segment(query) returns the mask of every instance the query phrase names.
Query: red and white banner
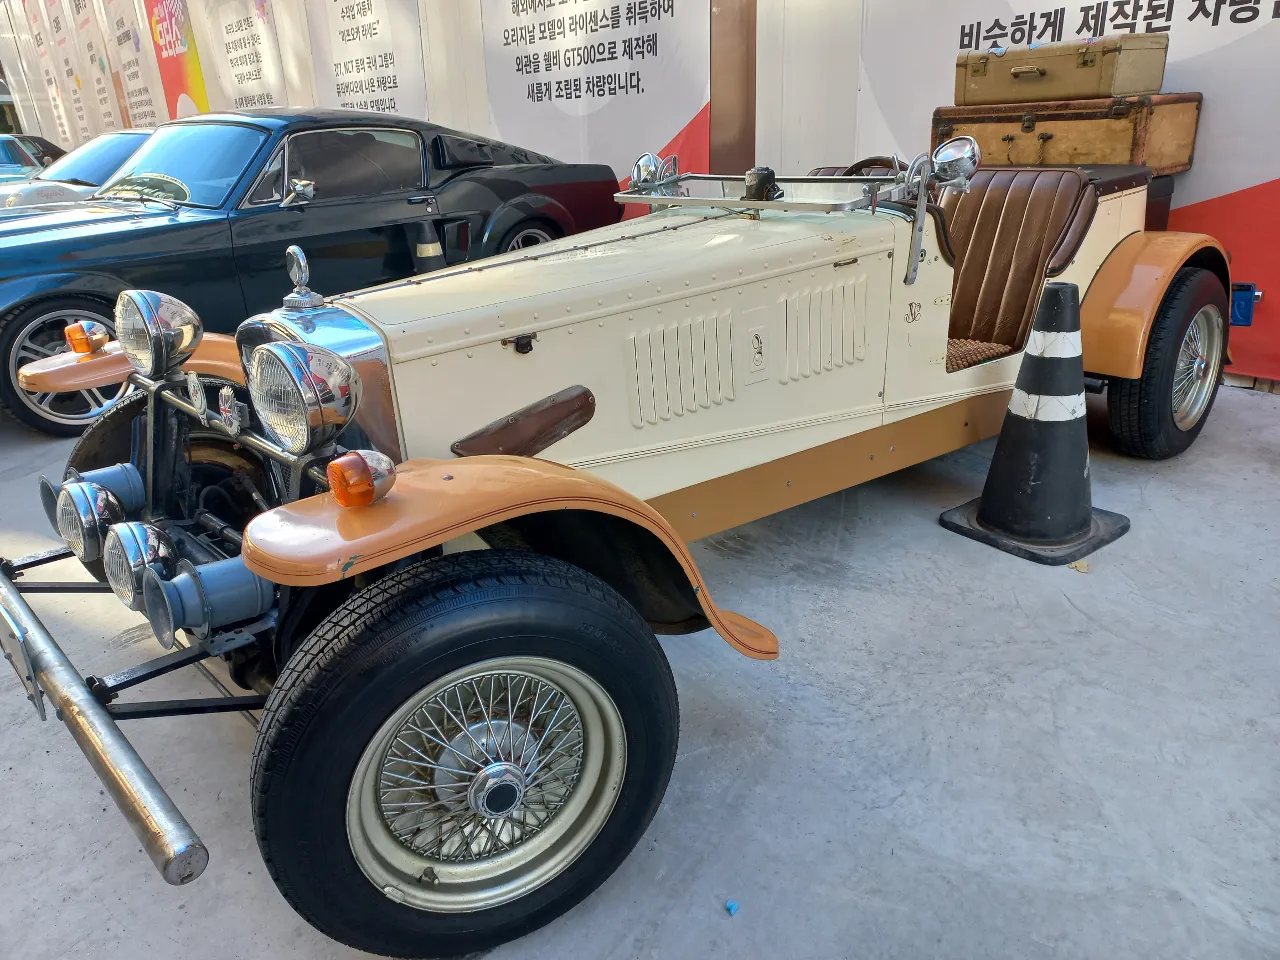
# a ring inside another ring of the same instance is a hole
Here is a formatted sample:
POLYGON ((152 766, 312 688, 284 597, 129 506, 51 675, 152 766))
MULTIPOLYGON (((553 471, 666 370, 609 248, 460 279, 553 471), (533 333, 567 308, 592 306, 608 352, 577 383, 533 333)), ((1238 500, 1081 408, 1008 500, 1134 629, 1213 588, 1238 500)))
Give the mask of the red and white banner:
POLYGON ((611 165, 620 179, 627 177, 635 159, 644 152, 679 152, 682 170, 705 172, 708 164, 710 79, 710 3, 700 0, 481 0, 484 50, 491 109, 499 137, 567 161, 601 162, 611 165))

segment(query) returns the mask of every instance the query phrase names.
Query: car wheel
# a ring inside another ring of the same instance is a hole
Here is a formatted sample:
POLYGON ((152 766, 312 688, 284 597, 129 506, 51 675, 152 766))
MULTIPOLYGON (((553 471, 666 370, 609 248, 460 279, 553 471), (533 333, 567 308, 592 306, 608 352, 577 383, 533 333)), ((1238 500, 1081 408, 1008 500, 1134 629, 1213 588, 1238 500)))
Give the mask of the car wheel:
POLYGON ((1141 377, 1136 379, 1111 378, 1108 389, 1108 409, 1111 434, 1118 448, 1129 455, 1150 459, 1167 459, 1187 449, 1200 433, 1216 398, 1226 349, 1229 307, 1226 293, 1219 278, 1209 270, 1186 267, 1177 273, 1160 307, 1150 333, 1141 377))
POLYGON ((534 222, 525 222, 514 228, 505 235, 499 247, 499 252, 511 252, 529 247, 551 242, 560 236, 559 232, 545 224, 534 222))
POLYGON ((61 297, 37 303, 17 311, 0 325, 0 403, 18 420, 31 427, 56 436, 77 436, 127 388, 124 384, 69 393, 36 393, 22 390, 17 383, 18 369, 27 363, 66 351, 63 329, 70 323, 88 320, 101 323, 114 334, 114 321, 111 308, 95 300, 77 297, 61 297))
POLYGON ((489 949, 547 924, 591 893, 615 870, 646 830, 666 790, 678 741, 678 707, 673 677, 651 629, 628 603, 605 583, 570 564, 524 552, 494 550, 457 554, 417 564, 359 591, 327 618, 286 663, 265 708, 254 752, 252 786, 255 826, 261 853, 280 890, 299 913, 323 933, 358 949, 399 957, 446 957, 489 949))

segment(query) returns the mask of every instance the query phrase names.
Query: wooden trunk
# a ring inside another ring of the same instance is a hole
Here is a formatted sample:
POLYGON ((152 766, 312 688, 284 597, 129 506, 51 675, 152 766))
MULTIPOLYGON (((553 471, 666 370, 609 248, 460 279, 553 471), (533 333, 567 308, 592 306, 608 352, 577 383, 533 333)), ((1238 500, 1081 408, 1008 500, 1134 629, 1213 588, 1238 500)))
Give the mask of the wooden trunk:
POLYGON ((1074 42, 1040 45, 1033 48, 966 52, 956 59, 955 105, 974 105, 1087 99, 1159 93, 1162 85, 1169 40, 1167 33, 1113 35, 1090 43, 1074 42))
POLYGON ((968 135, 978 140, 985 162, 1000 165, 1047 165, 1122 164, 1148 166, 1156 177, 1181 172, 1191 168, 1202 98, 1199 92, 1102 99, 938 108, 933 116, 932 147, 953 136, 968 135))

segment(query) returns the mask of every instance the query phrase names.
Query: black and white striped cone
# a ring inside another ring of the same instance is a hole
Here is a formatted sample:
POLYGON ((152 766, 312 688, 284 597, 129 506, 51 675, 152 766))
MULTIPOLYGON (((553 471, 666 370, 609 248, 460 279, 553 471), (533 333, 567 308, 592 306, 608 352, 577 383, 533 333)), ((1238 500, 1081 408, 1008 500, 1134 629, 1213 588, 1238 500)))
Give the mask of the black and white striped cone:
POLYGON ((939 522, 946 528, 1025 559, 1051 565, 1071 563, 1125 534, 1131 523, 1126 516, 1092 508, 1080 326, 1079 289, 1072 283, 1047 283, 1043 293, 981 497, 942 514, 939 522))

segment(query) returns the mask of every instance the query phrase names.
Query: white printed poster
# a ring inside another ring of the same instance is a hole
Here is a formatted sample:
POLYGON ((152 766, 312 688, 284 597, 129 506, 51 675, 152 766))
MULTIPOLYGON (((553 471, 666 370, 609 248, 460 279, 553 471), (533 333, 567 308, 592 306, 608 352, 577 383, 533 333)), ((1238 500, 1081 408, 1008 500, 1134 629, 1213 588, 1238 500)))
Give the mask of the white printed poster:
POLYGON ((91 103, 102 130, 115 130, 124 127, 113 86, 110 67, 107 60, 107 46, 99 23, 89 0, 67 0, 65 8, 72 21, 72 32, 76 40, 80 61, 85 71, 85 96, 91 103))
POLYGON ((317 96, 321 106, 344 107, 422 118, 428 117, 418 0, 308 0, 308 18, 313 46, 317 96))
POLYGON ((23 0, 24 12, 37 58, 40 82, 44 84, 56 125, 56 139, 59 144, 68 148, 76 143, 67 117, 65 105, 56 73, 56 65, 40 5, 40 0, 23 0))
POLYGON ((93 121, 83 81, 77 48, 72 36, 70 20, 61 0, 45 0, 48 29, 47 39, 51 46, 55 70, 58 75, 59 83, 67 98, 69 109, 68 120, 73 129, 73 134, 77 143, 82 143, 96 135, 96 125, 93 121))
POLYGON ((211 25, 216 32, 217 51, 212 56, 224 94, 236 110, 285 104, 288 100, 274 17, 270 0, 213 0, 209 13, 211 25))
POLYGON ((114 61, 121 78, 125 103, 132 125, 136 127, 152 127, 167 121, 169 117, 155 67, 150 37, 142 29, 134 0, 104 0, 104 9, 109 29, 114 61))
POLYGON ((689 125, 702 118, 710 98, 710 3, 702 0, 481 0, 485 59, 493 115, 501 138, 568 160, 609 163, 620 176, 627 176, 636 157, 647 151, 660 151, 689 125))

